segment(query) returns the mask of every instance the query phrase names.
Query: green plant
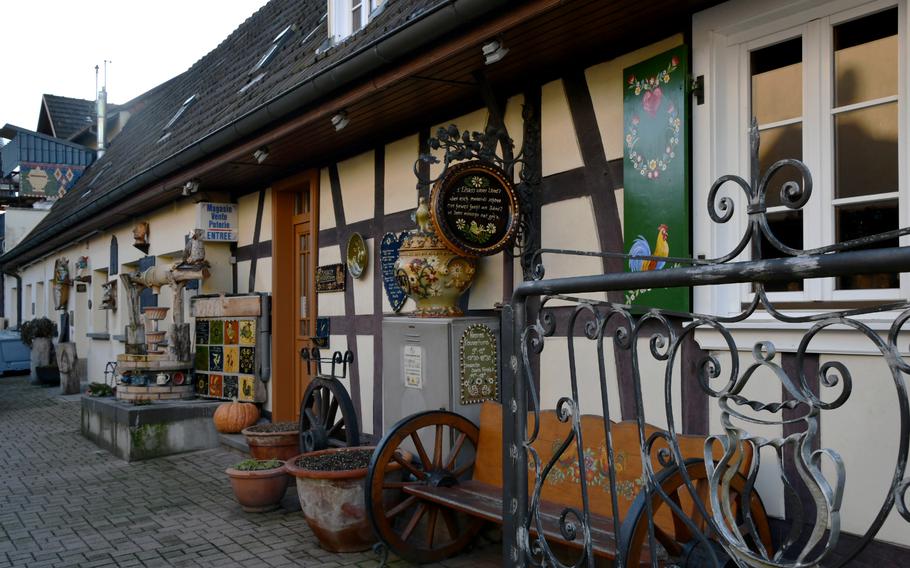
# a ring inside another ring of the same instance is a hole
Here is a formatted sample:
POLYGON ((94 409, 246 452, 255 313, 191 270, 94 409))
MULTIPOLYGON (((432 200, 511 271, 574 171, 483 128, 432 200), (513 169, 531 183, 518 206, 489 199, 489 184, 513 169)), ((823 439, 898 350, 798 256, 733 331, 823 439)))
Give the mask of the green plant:
POLYGON ((113 393, 111 386, 104 383, 93 382, 89 384, 88 394, 93 397, 102 397, 111 396, 113 393))
POLYGON ((278 460, 264 460, 246 459, 232 467, 235 469, 242 471, 258 471, 278 468, 282 466, 282 462, 278 460))
POLYGON ((20 327, 20 335, 22 342, 31 349, 34 338, 51 338, 57 335, 57 324, 45 317, 23 322, 20 327))

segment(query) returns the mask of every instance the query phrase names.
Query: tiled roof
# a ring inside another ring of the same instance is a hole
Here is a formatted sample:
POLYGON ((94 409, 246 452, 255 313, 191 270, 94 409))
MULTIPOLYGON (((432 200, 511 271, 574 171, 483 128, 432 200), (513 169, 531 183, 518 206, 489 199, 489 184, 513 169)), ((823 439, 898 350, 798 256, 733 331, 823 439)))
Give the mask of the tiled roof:
POLYGON ((44 238, 62 232, 70 215, 121 186, 142 172, 158 165, 210 135, 230 125, 270 101, 344 61, 388 34, 407 27, 446 2, 442 0, 386 0, 382 9, 365 28, 334 47, 316 51, 326 41, 325 0, 272 0, 243 23, 213 50, 198 61, 188 70, 129 102, 133 114, 121 132, 109 145, 103 157, 96 161, 71 191, 54 206, 49 213, 20 245, 5 255, 0 261, 9 261, 42 242, 39 235, 43 232, 44 238), (296 24, 297 32, 262 71, 266 74, 247 89, 242 89, 249 81, 248 73, 271 45, 275 37, 290 24, 296 24), (190 95, 196 95, 194 102, 168 131, 169 136, 163 141, 164 127, 190 95), (96 180, 97 174, 103 167, 105 174, 96 180))
POLYGON ((95 113, 95 101, 60 96, 48 94, 43 94, 44 105, 54 129, 54 133, 57 138, 68 139, 73 135, 82 130, 94 121, 95 113))

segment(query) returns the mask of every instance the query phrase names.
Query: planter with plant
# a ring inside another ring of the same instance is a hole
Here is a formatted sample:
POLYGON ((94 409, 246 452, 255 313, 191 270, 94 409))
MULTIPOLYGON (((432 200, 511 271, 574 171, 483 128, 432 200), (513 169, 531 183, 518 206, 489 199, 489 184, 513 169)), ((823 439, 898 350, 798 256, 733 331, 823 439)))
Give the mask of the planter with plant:
POLYGON ((21 323, 20 336, 23 343, 31 349, 31 379, 33 384, 59 384, 59 371, 57 367, 52 339, 57 333, 57 325, 47 317, 43 317, 21 323))
POLYGON ((287 488, 288 478, 284 468, 284 462, 279 460, 263 460, 247 459, 226 470, 228 476, 237 501, 246 512, 267 512, 278 508, 287 488))
POLYGON ((258 424, 244 428, 241 432, 245 437, 253 458, 261 460, 270 459, 287 460, 300 454, 299 439, 299 424, 295 422, 273 422, 269 423, 258 424))
POLYGON ((353 552, 367 550, 376 542, 364 505, 364 482, 374 447, 333 448, 302 454, 287 461, 285 470, 296 478, 297 489, 302 511, 309 526, 316 536, 322 548, 332 552, 353 552))

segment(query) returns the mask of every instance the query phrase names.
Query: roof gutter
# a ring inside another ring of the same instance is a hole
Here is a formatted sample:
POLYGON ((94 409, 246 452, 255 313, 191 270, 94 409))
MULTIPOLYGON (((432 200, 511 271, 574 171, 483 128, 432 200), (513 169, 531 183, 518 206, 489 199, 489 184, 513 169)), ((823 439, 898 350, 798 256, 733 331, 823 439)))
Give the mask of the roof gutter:
POLYGON ((428 42, 447 33, 500 6, 507 4, 509 0, 445 0, 420 17, 417 21, 392 30, 369 45, 293 88, 275 97, 231 123, 209 134, 153 166, 139 173, 110 192, 78 210, 58 224, 44 229, 27 239, 36 243, 34 247, 22 250, 18 246, 0 257, 0 264, 7 273, 40 256, 45 248, 53 247, 51 239, 86 220, 104 213, 121 200, 195 162, 205 158, 317 100, 328 95, 377 68, 411 53, 428 42))

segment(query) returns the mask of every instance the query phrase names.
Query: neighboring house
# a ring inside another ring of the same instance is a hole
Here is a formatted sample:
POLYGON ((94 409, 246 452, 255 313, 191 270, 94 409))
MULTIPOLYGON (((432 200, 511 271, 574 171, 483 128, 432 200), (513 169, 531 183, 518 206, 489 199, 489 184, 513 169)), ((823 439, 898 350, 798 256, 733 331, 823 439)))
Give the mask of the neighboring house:
MULTIPOLYGON (((757 116, 763 168, 784 156, 804 159, 816 180, 812 202, 801 214, 782 205, 777 191, 769 197, 770 221, 784 242, 805 249, 910 224, 906 100, 910 78, 907 0, 604 2, 465 0, 328 0, 272 0, 190 69, 140 97, 113 143, 23 241, 0 257, 4 272, 22 278, 23 301, 6 312, 53 316, 49 284, 56 259, 87 257, 91 284, 72 293, 68 305, 80 357, 87 358, 89 378, 101 379, 106 363, 122 352, 126 310, 99 310, 103 284, 141 266, 174 263, 196 223, 198 202, 234 203, 239 213, 237 242, 206 242, 212 276, 201 284, 201 294, 262 292, 272 294, 272 371, 265 408, 274 419, 294 420, 307 375, 298 353, 316 334, 316 317, 329 319, 331 348, 353 350, 356 362, 346 383, 367 434, 382 431, 382 319, 392 312, 383 290, 377 245, 384 234, 410 229, 419 194, 413 165, 439 127, 454 124, 461 130, 482 131, 489 125, 506 127, 518 153, 527 136, 529 155, 541 173, 533 207, 541 247, 624 253, 634 240, 658 256, 720 256, 739 238, 743 221, 714 225, 705 208, 712 182, 726 172, 749 176, 748 130, 751 116, 757 116), (356 231, 366 240, 370 262, 363 278, 347 280, 344 293, 315 294, 314 267, 344 261, 347 240, 356 231), (651 217, 631 188, 659 180, 667 194, 681 199, 676 225, 651 217), (624 97, 642 96, 645 112, 660 119, 666 143, 649 149, 636 146, 640 115, 623 116, 624 97), (663 99, 663 80, 694 86, 689 116, 663 99), (657 56, 665 57, 664 75, 634 76, 623 71, 657 56), (147 221, 150 245, 146 253, 133 246, 133 227, 147 221), (623 234, 624 224, 641 222, 646 228, 623 234)), ((843 456, 862 481, 846 485, 843 530, 862 533, 874 508, 867 496, 890 482, 897 445, 861 443, 883 429, 897 429, 899 416, 878 411, 893 406, 893 389, 866 388, 857 406, 822 423, 822 440, 859 440, 843 456), (870 459, 886 464, 881 470, 862 470, 870 459)), ((792 310, 804 310, 908 298, 910 276, 807 280, 773 289, 772 296, 792 310)), ((490 315, 509 298, 523 271, 511 256, 502 253, 479 260, 478 277, 465 300, 469 315, 490 315)), ((804 369, 813 373, 835 354, 861 372, 881 364, 849 331, 824 332, 804 369)), ((739 349, 750 350, 757 339, 772 338, 789 365, 804 328, 782 327, 758 314, 734 328, 739 349)), ((690 298, 695 312, 734 314, 749 293, 746 285, 695 289, 690 298)), ((549 262, 547 278, 624 270, 620 260, 578 257, 549 262)), ((696 431, 717 427, 718 413, 704 401, 681 409, 684 424, 696 431)), ((705 332, 682 366, 691 371, 706 351, 724 358, 727 345, 705 332)), ((893 513, 878 535, 884 541, 910 547, 907 523, 893 513)), ((41 128, 75 130, 51 112, 58 102, 45 95, 41 128)), ((769 491, 766 506, 774 517, 790 512, 781 492, 769 491)), ((556 406, 556 382, 539 386, 544 406, 556 406)), ((662 408, 662 389, 645 391, 647 408, 662 408)), ((779 383, 765 397, 780 401, 779 383)), ((435 165, 421 168, 432 177, 441 170, 435 165)), ((743 211, 742 196, 730 192, 743 211)))

